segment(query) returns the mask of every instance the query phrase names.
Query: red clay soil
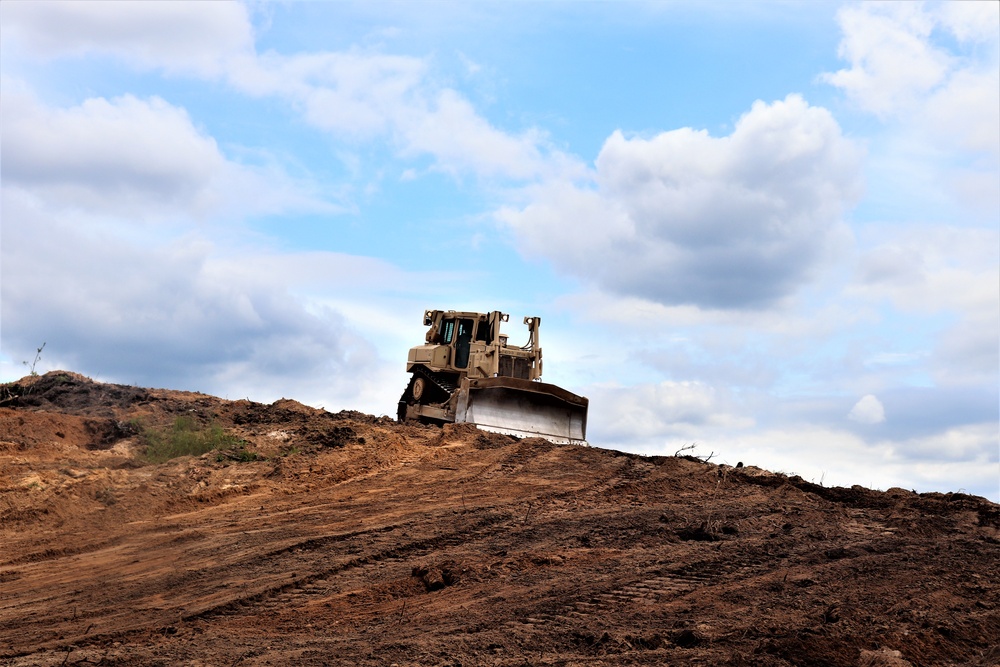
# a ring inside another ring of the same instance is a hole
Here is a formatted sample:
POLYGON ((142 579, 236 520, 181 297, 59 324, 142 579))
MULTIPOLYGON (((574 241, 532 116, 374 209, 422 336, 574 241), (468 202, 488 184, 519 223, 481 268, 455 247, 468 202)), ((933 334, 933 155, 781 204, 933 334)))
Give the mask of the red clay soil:
POLYGON ((286 400, 267 405, 190 393, 97 383, 74 373, 55 372, 0 386, 0 665, 14 665, 728 665, 864 667, 1000 664, 1000 506, 967 494, 824 487, 759 469, 719 466, 689 457, 643 457, 603 449, 488 434, 468 426, 439 428, 407 425, 354 412, 329 413, 286 400), (153 464, 144 459, 143 431, 167 428, 180 416, 202 427, 215 426, 243 441, 227 449, 153 464))

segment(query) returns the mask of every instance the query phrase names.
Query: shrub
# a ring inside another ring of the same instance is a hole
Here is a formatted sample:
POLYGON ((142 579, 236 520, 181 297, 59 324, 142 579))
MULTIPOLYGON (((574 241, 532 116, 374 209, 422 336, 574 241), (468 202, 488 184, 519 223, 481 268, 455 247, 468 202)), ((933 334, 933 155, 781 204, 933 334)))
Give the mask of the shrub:
POLYGON ((226 432, 221 426, 214 424, 203 427, 190 417, 177 417, 171 427, 163 429, 139 427, 140 437, 145 445, 144 459, 152 463, 161 463, 180 456, 197 456, 213 450, 222 449, 244 444, 242 440, 226 432))

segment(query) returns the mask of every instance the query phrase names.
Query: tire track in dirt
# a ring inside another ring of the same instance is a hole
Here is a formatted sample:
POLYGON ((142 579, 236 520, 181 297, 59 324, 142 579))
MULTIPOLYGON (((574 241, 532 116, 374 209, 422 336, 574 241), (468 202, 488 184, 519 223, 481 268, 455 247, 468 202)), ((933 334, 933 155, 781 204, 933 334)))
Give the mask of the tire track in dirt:
MULTIPOLYGON (((290 590, 310 586, 313 582, 343 574, 357 568, 376 567, 385 559, 416 559, 432 552, 439 553, 458 546, 470 544, 519 520, 521 501, 492 503, 485 507, 463 512, 462 517, 477 512, 479 517, 470 524, 460 525, 454 530, 356 555, 329 567, 315 569, 316 555, 336 545, 364 542, 390 533, 410 531, 426 535, 425 525, 441 525, 441 517, 431 516, 417 522, 401 522, 291 541, 260 554, 255 544, 272 541, 286 530, 281 524, 267 531, 270 535, 256 535, 252 545, 244 547, 252 557, 251 562, 241 558, 194 573, 182 574, 172 586, 176 592, 174 598, 180 608, 173 618, 185 621, 204 619, 238 609, 247 609, 290 590), (233 581, 231 590, 216 591, 205 606, 185 604, 198 595, 181 595, 184 588, 197 588, 200 580, 213 581, 218 589, 233 581), (239 586, 240 579, 253 579, 255 573, 270 573, 263 587, 239 586), (283 573, 307 570, 307 575, 288 578, 281 577, 283 573)), ((220 557, 240 549, 237 538, 241 524, 220 517, 207 530, 229 544, 191 544, 196 551, 221 548, 220 557)), ((502 459, 523 465, 536 456, 552 449, 533 447, 506 454, 502 459)), ((67 645, 84 640, 83 636, 69 635, 52 646, 67 645)), ((121 634, 119 632, 91 634, 90 643, 121 634)), ((352 481, 363 487, 366 480, 376 477, 377 472, 352 481)), ((535 500, 541 502, 558 494, 547 493, 535 500)), ((297 513, 312 511, 311 507, 286 510, 297 513)), ((190 519, 194 516, 172 515, 171 519, 190 519)), ((512 467, 503 474, 517 474, 512 467)), ((353 511, 366 512, 363 505, 353 511)), ((60 554, 50 553, 51 558, 58 559, 60 554)), ((112 541, 121 544, 121 535, 112 541)), ((180 529, 176 523, 169 528, 180 529)), ((144 531, 153 529, 143 526, 144 531)))
POLYGON ((37 552, 28 553, 0 563, 0 566, 14 566, 44 562, 77 555, 85 554, 118 545, 124 540, 123 536, 117 536, 110 539, 84 545, 61 547, 49 547, 37 552))
POLYGON ((508 621, 506 626, 516 630, 524 630, 531 634, 556 632, 581 625, 602 625, 601 619, 611 614, 618 616, 629 613, 630 608, 636 615, 643 615, 651 606, 659 606, 679 600, 691 593, 728 583, 738 578, 745 578, 769 569, 768 563, 759 558, 752 556, 739 561, 705 560, 664 572, 653 570, 627 583, 579 593, 576 599, 565 600, 555 609, 545 600, 536 605, 546 611, 529 611, 520 620, 508 621))
MULTIPOLYGON (((253 608, 279 605, 273 600, 294 590, 312 590, 322 582, 360 568, 375 568, 388 559, 397 562, 419 558, 433 552, 439 553, 449 548, 472 543, 519 519, 519 511, 505 511, 507 505, 516 508, 517 502, 485 507, 480 517, 454 530, 364 553, 318 570, 312 569, 317 559, 315 555, 331 545, 407 529, 420 533, 421 525, 402 523, 296 541, 260 555, 255 555, 252 563, 237 561, 203 573, 188 585, 197 587, 197 579, 208 579, 220 584, 229 580, 238 581, 248 576, 247 568, 272 574, 269 578, 277 582, 260 589, 238 587, 235 596, 230 595, 224 600, 213 600, 202 606, 189 605, 183 610, 164 619, 164 623, 203 621, 210 622, 215 617, 242 614, 253 608), (282 577, 285 572, 311 570, 308 575, 287 578, 282 577)), ((57 641, 39 643, 38 647, 52 650, 75 644, 84 645, 117 640, 145 629, 127 628, 119 631, 68 636, 57 641)), ((425 522, 435 525, 441 524, 433 518, 425 522)))
MULTIPOLYGON (((289 543, 255 556, 252 563, 237 561, 204 573, 203 578, 218 582, 236 578, 227 573, 237 570, 243 578, 249 566, 255 571, 273 573, 271 584, 257 589, 238 587, 236 595, 201 606, 187 606, 174 619, 185 622, 210 621, 215 617, 238 615, 282 606, 281 601, 287 602, 301 596, 312 597, 323 582, 357 570, 373 569, 388 561, 398 563, 419 559, 431 553, 442 554, 455 547, 469 548, 482 540, 507 531, 518 524, 523 527, 527 517, 520 512, 525 504, 523 498, 514 501, 494 503, 477 509, 462 510, 461 516, 477 513, 483 514, 470 524, 444 533, 360 554, 328 567, 314 569, 317 553, 332 546, 398 532, 420 532, 424 530, 420 523, 401 522, 324 536, 315 536, 289 543), (282 578, 282 572, 312 570, 307 575, 282 578)), ((619 481, 619 471, 616 467, 590 480, 590 485, 582 488, 540 493, 527 503, 538 507, 537 514, 543 513, 542 505, 553 500, 596 496, 619 481)), ((494 477, 521 476, 525 465, 556 448, 545 443, 541 446, 522 446, 493 463, 494 477)), ((70 637, 51 646, 55 648, 76 643, 97 643, 132 634, 131 629, 107 634, 96 633, 88 637, 70 637)), ((432 516, 423 520, 424 524, 441 525, 440 519, 432 516)), ((308 512, 308 507, 295 509, 308 512)), ((449 480, 458 483, 465 480, 449 480)))
MULTIPOLYGON (((214 602, 165 617, 162 622, 166 627, 178 622, 204 621, 209 623, 216 617, 242 615, 252 610, 256 613, 285 604, 301 595, 311 596, 324 581, 359 568, 372 568, 387 560, 402 562, 440 549, 467 543, 490 533, 503 522, 517 519, 514 514, 493 516, 494 512, 487 516, 481 517, 471 525, 446 533, 362 555, 300 577, 282 579, 283 583, 273 585, 260 590, 240 594, 220 602, 214 602)), ((38 642, 33 650, 59 650, 67 646, 83 646, 121 640, 129 636, 148 633, 148 623, 138 623, 136 627, 107 632, 84 633, 55 640, 38 642)), ((267 560, 276 560, 284 566, 269 571, 278 571, 277 578, 281 579, 281 570, 293 569, 304 560, 302 553, 295 553, 295 559, 280 559, 299 547, 307 551, 318 551, 328 542, 322 539, 312 539, 272 552, 267 560)), ((354 532, 356 536, 384 532, 384 528, 354 532)), ((246 564, 235 563, 225 569, 240 570, 246 564)), ((111 618, 121 620, 120 625, 126 625, 127 614, 111 618)), ((0 654, 9 657, 28 654, 16 652, 0 654)), ((333 542, 343 541, 344 536, 334 536, 333 542)), ((258 563, 266 572, 270 569, 266 565, 258 563)), ((218 581, 217 573, 208 573, 218 581)))
MULTIPOLYGON (((336 575, 343 574, 355 569, 375 569, 387 560, 395 563, 410 562, 433 553, 440 554, 447 553, 448 548, 461 547, 466 551, 485 538, 490 538, 513 523, 524 522, 520 511, 523 501, 494 504, 477 509, 463 510, 461 516, 479 513, 483 514, 469 525, 460 527, 454 530, 364 554, 336 565, 293 580, 283 585, 185 616, 183 620, 207 619, 216 613, 226 614, 229 607, 266 602, 269 598, 281 595, 297 588, 305 590, 336 575)), ((267 554, 266 558, 273 558, 297 551, 315 551, 329 544, 344 541, 347 536, 330 536, 334 539, 321 538, 302 541, 267 554)), ((405 531, 419 531, 419 524, 399 523, 388 527, 353 532, 350 537, 363 537, 392 530, 405 531)), ((538 502, 571 492, 555 494, 544 494, 535 498, 538 502)), ((438 521, 431 519, 426 522, 439 525, 438 521)))

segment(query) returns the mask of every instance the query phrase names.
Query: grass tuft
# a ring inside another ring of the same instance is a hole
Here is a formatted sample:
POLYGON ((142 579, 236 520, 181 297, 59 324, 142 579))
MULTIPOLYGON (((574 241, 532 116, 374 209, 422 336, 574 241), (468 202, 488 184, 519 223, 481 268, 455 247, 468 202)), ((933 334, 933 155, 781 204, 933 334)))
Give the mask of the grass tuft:
POLYGON ((214 424, 203 427, 190 417, 177 417, 171 427, 163 429, 139 427, 140 436, 146 447, 143 458, 150 463, 160 463, 182 456, 197 456, 211 451, 246 444, 243 440, 226 432, 221 426, 214 424))

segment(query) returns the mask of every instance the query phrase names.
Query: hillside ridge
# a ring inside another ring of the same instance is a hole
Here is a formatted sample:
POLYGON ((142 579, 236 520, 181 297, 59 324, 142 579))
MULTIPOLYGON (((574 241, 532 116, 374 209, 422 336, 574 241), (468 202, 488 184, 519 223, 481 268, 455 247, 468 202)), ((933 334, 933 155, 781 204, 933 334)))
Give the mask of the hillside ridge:
POLYGON ((685 456, 656 457, 486 433, 466 424, 425 428, 353 411, 332 413, 287 399, 264 404, 197 393, 102 383, 69 371, 55 371, 0 386, 0 665, 124 664, 547 665, 999 665, 1000 653, 1000 506, 970 494, 830 487, 749 466, 735 468, 685 456), (205 452, 160 460, 151 454, 173 446, 200 447, 205 452))

